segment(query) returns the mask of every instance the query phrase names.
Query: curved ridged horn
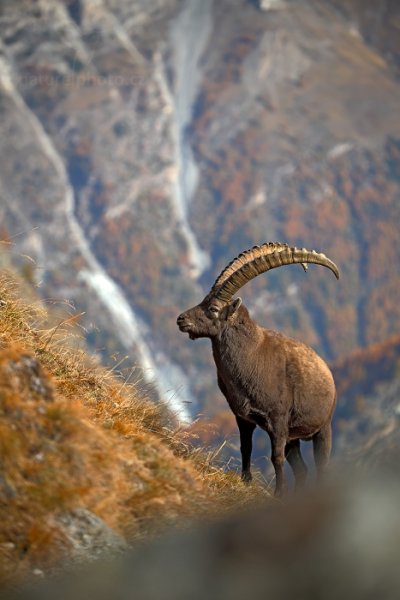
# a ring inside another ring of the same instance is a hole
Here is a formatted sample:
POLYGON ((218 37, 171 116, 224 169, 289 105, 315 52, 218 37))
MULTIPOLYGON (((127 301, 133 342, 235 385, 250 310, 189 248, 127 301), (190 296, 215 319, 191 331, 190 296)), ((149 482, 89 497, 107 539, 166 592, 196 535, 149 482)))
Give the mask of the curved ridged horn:
POLYGON ((334 273, 337 279, 339 278, 339 272, 337 266, 328 258, 324 254, 302 248, 290 247, 286 244, 274 243, 268 243, 261 246, 256 246, 242 253, 229 264, 221 273, 216 280, 211 290, 210 294, 223 301, 229 302, 235 293, 249 281, 261 274, 271 269, 290 264, 299 263, 306 269, 308 263, 319 264, 328 268, 334 273))
POLYGON ((220 287, 232 274, 245 264, 251 262, 259 256, 260 252, 265 255, 270 254, 276 251, 283 250, 289 246, 286 244, 269 242, 260 246, 256 245, 250 249, 246 250, 241 253, 227 265, 216 279, 211 291, 213 291, 220 287))

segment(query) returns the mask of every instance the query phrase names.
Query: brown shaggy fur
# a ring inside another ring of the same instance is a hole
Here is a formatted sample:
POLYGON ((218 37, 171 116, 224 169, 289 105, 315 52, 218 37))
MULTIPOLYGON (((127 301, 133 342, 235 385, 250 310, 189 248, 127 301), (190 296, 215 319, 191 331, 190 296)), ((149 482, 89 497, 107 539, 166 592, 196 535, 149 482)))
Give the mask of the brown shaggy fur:
POLYGON ((219 300, 211 292, 200 304, 181 314, 176 321, 180 330, 188 333, 191 339, 206 337, 211 339, 219 386, 236 418, 240 433, 242 461, 242 479, 248 483, 252 479, 250 467, 253 431, 257 425, 267 432, 271 440, 272 460, 276 475, 275 495, 282 495, 285 487, 284 470, 285 456, 293 470, 297 486, 301 485, 306 477, 307 469, 300 451, 300 440, 312 440, 318 476, 322 474, 331 453, 331 420, 336 401, 335 386, 331 372, 326 364, 311 348, 279 333, 262 328, 252 320, 247 309, 239 299, 227 302, 219 300))

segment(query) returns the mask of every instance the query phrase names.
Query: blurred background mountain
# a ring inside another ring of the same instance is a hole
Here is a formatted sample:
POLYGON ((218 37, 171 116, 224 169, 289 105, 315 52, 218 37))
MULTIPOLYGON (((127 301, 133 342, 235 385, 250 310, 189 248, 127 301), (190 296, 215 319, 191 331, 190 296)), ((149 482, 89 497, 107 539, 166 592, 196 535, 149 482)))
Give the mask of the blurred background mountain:
POLYGON ((216 423, 216 439, 234 433, 236 425, 218 389, 208 340, 191 343, 176 329, 176 314, 201 300, 219 271, 243 249, 265 241, 282 241, 323 251, 340 267, 341 279, 338 283, 321 269, 286 268, 256 279, 241 292, 253 316, 264 325, 297 337, 314 347, 333 365, 340 394, 336 423, 337 448, 344 452, 361 447, 374 435, 378 444, 392 443, 399 419, 400 325, 400 247, 398 243, 400 179, 400 5, 393 0, 146 0, 0 0, 0 238, 12 241, 14 262, 47 300, 71 302, 79 313, 89 347, 109 364, 114 356, 123 361, 124 355, 143 369, 143 380, 187 420, 203 412, 216 423))

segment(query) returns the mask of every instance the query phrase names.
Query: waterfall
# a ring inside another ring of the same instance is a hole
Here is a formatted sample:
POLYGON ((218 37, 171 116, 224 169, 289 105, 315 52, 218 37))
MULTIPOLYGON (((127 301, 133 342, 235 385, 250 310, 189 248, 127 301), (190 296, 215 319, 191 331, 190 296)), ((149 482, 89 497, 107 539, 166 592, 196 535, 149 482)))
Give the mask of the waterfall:
POLYGON ((186 0, 182 10, 173 24, 170 31, 170 43, 172 51, 172 62, 174 70, 174 85, 173 90, 169 92, 172 111, 175 142, 177 174, 173 198, 175 211, 183 235, 186 240, 193 277, 198 277, 210 264, 209 255, 200 248, 195 235, 189 224, 188 217, 189 207, 198 184, 199 173, 187 135, 187 128, 191 121, 194 103, 197 97, 200 84, 202 80, 202 71, 200 65, 200 60, 206 48, 212 29, 212 0, 186 0))
POLYGON ((75 201, 74 190, 70 184, 62 158, 38 118, 27 106, 24 100, 17 90, 7 70, 0 67, 0 82, 12 98, 16 106, 29 124, 44 154, 55 171, 64 191, 64 212, 68 228, 72 235, 74 247, 79 250, 87 265, 78 275, 78 279, 85 282, 96 295, 110 316, 117 336, 124 347, 130 351, 134 348, 137 352, 138 359, 143 371, 144 380, 155 388, 163 401, 167 402, 181 421, 188 422, 190 418, 186 403, 191 401, 188 378, 178 366, 170 362, 161 352, 157 352, 157 363, 153 358, 143 333, 144 326, 137 317, 121 289, 100 264, 93 253, 83 230, 75 216, 75 201))

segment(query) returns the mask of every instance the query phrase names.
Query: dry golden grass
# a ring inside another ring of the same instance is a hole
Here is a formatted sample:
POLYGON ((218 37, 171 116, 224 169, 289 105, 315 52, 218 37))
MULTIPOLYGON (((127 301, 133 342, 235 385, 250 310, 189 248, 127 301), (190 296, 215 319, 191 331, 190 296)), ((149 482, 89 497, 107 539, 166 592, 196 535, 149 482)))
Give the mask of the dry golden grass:
POLYGON ((269 495, 261 485, 244 486, 237 475, 213 466, 216 450, 205 452, 190 446, 188 432, 177 429, 174 417, 163 405, 155 404, 139 392, 136 385, 124 382, 111 371, 98 366, 76 343, 77 331, 74 317, 67 317, 61 324, 49 328, 47 314, 40 303, 25 303, 18 297, 19 291, 13 277, 4 273, 0 277, 0 582, 15 581, 27 576, 36 568, 47 570, 67 555, 71 544, 57 523, 57 516, 78 507, 84 507, 96 514, 128 540, 143 538, 168 525, 181 525, 193 518, 209 517, 269 495))

